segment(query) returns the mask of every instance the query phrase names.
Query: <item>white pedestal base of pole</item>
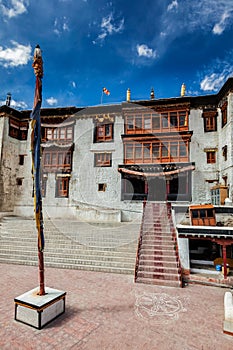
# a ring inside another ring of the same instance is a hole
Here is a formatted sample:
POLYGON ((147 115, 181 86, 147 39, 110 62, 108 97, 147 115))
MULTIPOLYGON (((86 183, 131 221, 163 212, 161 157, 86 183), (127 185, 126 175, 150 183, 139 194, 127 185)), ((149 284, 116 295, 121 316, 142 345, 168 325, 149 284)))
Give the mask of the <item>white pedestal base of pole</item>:
POLYGON ((65 312, 65 300, 66 292, 54 289, 47 287, 45 289, 45 295, 41 296, 38 295, 39 289, 38 287, 19 296, 14 299, 15 305, 15 320, 26 324, 36 328, 40 329, 59 316, 65 312))

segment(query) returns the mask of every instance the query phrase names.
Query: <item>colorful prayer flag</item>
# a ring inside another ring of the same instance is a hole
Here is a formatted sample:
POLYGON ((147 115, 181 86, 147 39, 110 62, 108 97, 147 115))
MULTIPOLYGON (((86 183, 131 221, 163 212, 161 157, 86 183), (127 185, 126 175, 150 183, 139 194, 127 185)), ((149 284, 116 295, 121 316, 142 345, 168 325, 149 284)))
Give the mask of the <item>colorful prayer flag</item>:
POLYGON ((103 91, 106 95, 110 95, 110 91, 106 88, 104 86, 103 91))

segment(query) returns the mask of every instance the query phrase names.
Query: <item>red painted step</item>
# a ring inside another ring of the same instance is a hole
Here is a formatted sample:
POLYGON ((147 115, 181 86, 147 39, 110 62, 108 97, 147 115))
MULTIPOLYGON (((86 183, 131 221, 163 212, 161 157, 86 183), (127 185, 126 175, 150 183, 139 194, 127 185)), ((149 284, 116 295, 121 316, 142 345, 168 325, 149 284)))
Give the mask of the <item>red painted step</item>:
POLYGON ((153 203, 149 202, 144 208, 143 222, 141 226, 142 230, 141 235, 141 244, 139 247, 138 255, 139 259, 137 268, 136 269, 135 281, 141 283, 181 287, 182 285, 178 258, 176 250, 176 243, 173 237, 173 228, 168 217, 168 213, 166 204, 160 203, 153 203))

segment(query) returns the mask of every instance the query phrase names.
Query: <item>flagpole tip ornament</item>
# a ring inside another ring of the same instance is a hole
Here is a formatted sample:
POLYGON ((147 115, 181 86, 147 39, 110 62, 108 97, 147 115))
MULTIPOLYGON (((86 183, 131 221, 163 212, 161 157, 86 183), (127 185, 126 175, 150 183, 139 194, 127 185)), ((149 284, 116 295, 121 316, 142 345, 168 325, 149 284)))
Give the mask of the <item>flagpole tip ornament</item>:
POLYGON ((37 77, 42 78, 43 76, 43 67, 42 52, 39 45, 36 45, 35 49, 34 50, 34 54, 32 67, 34 68, 34 73, 36 76, 37 77))

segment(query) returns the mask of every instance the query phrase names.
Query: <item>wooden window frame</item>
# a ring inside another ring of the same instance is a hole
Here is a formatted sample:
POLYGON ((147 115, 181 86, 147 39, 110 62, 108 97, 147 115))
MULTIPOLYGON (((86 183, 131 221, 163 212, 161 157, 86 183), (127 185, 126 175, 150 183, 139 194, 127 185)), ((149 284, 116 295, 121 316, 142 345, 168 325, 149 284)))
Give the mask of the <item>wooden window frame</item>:
POLYGON ((206 154, 207 163, 209 164, 213 164, 216 163, 216 152, 214 151, 207 151, 206 154))
POLYGON ((106 142, 113 141, 113 123, 97 123, 95 127, 95 131, 94 142, 98 143, 99 142, 106 142), (101 128, 103 131, 102 135, 101 136, 99 132, 101 128))
POLYGON ((94 156, 94 167, 111 167, 112 165, 112 153, 102 152, 98 153, 95 153, 94 156))
POLYGON ((56 197, 59 198, 68 198, 69 196, 69 177, 57 177, 56 182, 56 197))
POLYGON ((174 129, 181 131, 188 130, 188 109, 177 109, 179 110, 174 109, 169 111, 163 110, 159 112, 152 111, 151 113, 147 111, 139 113, 137 111, 131 114, 126 114, 125 121, 125 134, 141 134, 151 132, 156 132, 171 131, 174 129))
POLYGON ((60 126, 56 128, 51 126, 52 127, 42 127, 42 141, 44 142, 59 141, 65 143, 72 142, 73 140, 74 134, 74 130, 73 126, 60 126))
POLYGON ((222 116, 221 118, 222 124, 222 129, 227 123, 227 102, 225 102, 221 108, 221 112, 222 116))
POLYGON ((69 149, 69 151, 63 151, 59 149, 60 150, 52 151, 48 151, 44 150, 43 155, 43 169, 47 172, 53 172, 59 170, 71 171, 72 167, 72 153, 69 149), (59 161, 62 160, 62 162, 59 161))
POLYGON ((28 130, 28 123, 26 122, 22 122, 15 120, 14 120, 10 118, 9 121, 9 136, 13 138, 15 138, 22 141, 27 140, 28 130))
POLYGON ((127 142, 124 145, 124 164, 146 164, 155 163, 178 162, 185 162, 189 160, 189 140, 178 141, 180 140, 165 140, 163 141, 155 141, 127 142), (171 147, 176 147, 176 154, 173 153, 171 147), (144 150, 145 146, 147 149, 146 151, 144 150), (150 157, 147 156, 149 152, 150 157))
POLYGON ((217 131, 217 111, 203 111, 204 130, 206 132, 210 132, 217 131))

